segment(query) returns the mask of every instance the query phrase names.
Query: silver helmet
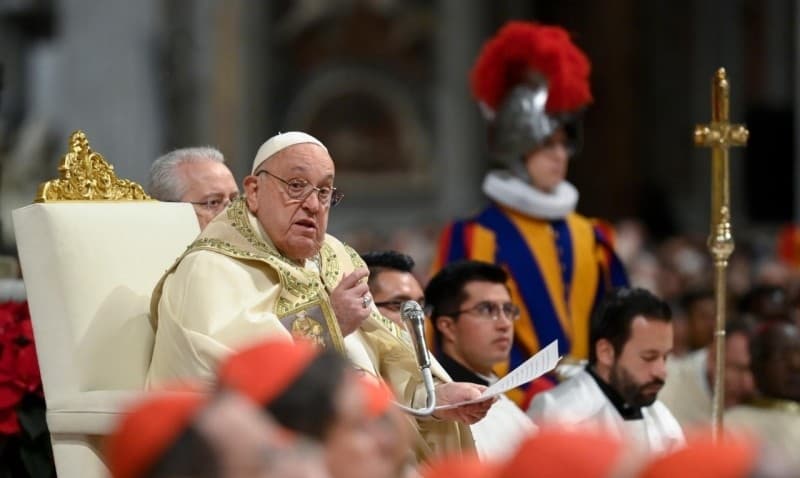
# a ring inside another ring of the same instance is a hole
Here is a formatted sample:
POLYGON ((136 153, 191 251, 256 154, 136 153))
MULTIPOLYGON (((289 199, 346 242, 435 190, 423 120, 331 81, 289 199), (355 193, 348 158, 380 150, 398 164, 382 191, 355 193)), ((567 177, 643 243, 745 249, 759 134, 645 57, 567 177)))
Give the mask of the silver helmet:
POLYGON ((547 84, 541 77, 519 84, 510 90, 489 122, 489 144, 492 155, 516 174, 523 178, 528 178, 524 168, 524 159, 527 154, 544 143, 558 130, 562 127, 567 137, 567 149, 570 157, 578 151, 581 144, 580 113, 575 112, 556 114, 547 114, 546 107, 548 92, 547 84))
POLYGON ((470 80, 473 96, 477 99, 489 122, 489 147, 494 156, 521 178, 527 179, 523 158, 536 148, 545 144, 556 131, 563 129, 566 134, 568 153, 575 154, 581 142, 580 119, 583 111, 592 101, 589 80, 591 65, 585 54, 571 40, 569 33, 561 27, 514 20, 506 23, 483 47, 470 73, 470 80))

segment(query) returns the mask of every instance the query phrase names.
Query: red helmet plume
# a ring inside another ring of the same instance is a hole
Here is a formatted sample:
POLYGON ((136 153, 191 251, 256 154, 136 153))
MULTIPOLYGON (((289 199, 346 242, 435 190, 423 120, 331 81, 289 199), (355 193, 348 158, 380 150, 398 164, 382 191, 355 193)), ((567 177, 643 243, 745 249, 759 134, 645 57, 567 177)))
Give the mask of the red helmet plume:
POLYGON ((511 21, 501 28, 496 35, 484 45, 470 75, 472 92, 476 98, 494 111, 498 108, 506 94, 515 86, 534 73, 544 77, 549 85, 546 109, 549 114, 580 110, 592 101, 589 83, 590 62, 582 51, 572 43, 568 34, 563 28, 520 21, 511 21))

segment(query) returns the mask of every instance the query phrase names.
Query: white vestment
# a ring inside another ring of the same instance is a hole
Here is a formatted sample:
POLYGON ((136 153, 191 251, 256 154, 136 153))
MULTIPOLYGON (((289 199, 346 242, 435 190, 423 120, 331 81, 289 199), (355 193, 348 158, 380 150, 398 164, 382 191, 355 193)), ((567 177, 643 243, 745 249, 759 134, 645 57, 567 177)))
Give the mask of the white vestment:
POLYGON ((763 446, 767 457, 779 460, 794 471, 800 470, 800 422, 800 403, 796 402, 777 400, 763 400, 761 406, 741 405, 730 408, 724 415, 724 429, 736 435, 741 435, 757 439, 763 446))
MULTIPOLYGON (((391 321, 380 315, 374 304, 370 305, 371 313, 356 331, 343 338, 331 304, 330 294, 346 274, 364 265, 357 252, 327 234, 318 257, 296 264, 277 250, 257 219, 240 199, 232 203, 225 212, 213 220, 156 287, 151 304, 151 317, 156 328, 155 344, 148 375, 148 385, 153 386, 188 378, 213 383, 218 362, 234 350, 268 337, 289 340, 296 334, 312 340, 330 341, 331 345, 347 355, 356 367, 380 378, 389 385, 400 403, 418 408, 424 404, 427 396, 413 346, 391 321), (288 319, 291 330, 283 323, 288 319)), ((439 454, 474 448, 468 427, 455 422, 429 419, 414 421, 420 439, 415 444, 418 457, 423 460, 439 454)), ((436 383, 450 382, 450 378, 438 362, 432 359, 431 370, 436 383)))
POLYGON ((670 358, 667 363, 667 376, 665 385, 659 393, 658 398, 672 413, 683 428, 709 425, 711 420, 712 394, 707 377, 707 367, 708 349, 704 348, 691 353, 683 357, 670 358))
POLYGON ((624 419, 590 374, 584 370, 550 390, 536 394, 527 412, 539 427, 550 425, 592 428, 612 435, 624 441, 633 447, 647 453, 659 453, 672 450, 683 445, 685 441, 681 427, 663 403, 658 400, 650 406, 641 408, 642 419, 624 419))
POLYGON ((526 414, 512 401, 506 395, 501 395, 499 400, 493 404, 484 418, 478 422, 470 426, 478 455, 482 459, 499 460, 510 457, 517 449, 519 444, 528 436, 536 432, 537 428, 526 414))
MULTIPOLYGON (((508 458, 516 451, 522 440, 539 430, 529 417, 510 399, 506 395, 501 394, 498 401, 493 404, 484 418, 470 427, 478 456, 482 459, 501 460, 508 458)), ((462 363, 454 359, 446 353, 439 354, 440 363, 454 380, 488 386, 495 384, 500 378, 493 374, 487 375, 477 373, 462 363)))

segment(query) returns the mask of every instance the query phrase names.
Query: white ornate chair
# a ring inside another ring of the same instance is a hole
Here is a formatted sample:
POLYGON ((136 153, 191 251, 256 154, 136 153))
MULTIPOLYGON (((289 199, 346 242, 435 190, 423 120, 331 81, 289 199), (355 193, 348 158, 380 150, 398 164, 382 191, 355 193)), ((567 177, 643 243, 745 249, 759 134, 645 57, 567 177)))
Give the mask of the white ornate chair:
POLYGON ((34 204, 13 211, 14 226, 22 270, 28 297, 47 408, 47 418, 58 474, 60 478, 102 476, 107 474, 99 449, 100 437, 108 433, 125 402, 141 393, 152 350, 153 334, 148 317, 151 292, 159 278, 200 232, 196 217, 190 204, 152 201, 137 184, 117 178, 101 155, 92 151, 84 134, 76 131, 70 138, 70 149, 59 168, 60 179, 41 184, 34 204))

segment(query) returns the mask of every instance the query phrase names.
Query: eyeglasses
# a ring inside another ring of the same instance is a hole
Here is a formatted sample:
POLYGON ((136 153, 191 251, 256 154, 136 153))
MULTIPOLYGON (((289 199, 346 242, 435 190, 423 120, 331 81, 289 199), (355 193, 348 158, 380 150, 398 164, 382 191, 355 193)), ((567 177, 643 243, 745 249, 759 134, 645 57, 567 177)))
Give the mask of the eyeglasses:
POLYGON ((303 179, 297 178, 286 180, 273 174, 266 170, 260 170, 253 174, 257 176, 263 173, 280 181, 286 186, 287 193, 291 199, 303 201, 315 190, 319 201, 323 206, 334 206, 339 203, 344 196, 342 192, 338 191, 335 187, 317 187, 312 185, 307 181, 303 179))
POLYGON ((503 316, 512 321, 516 321, 520 315, 520 308, 511 302, 500 303, 488 301, 482 301, 472 307, 458 311, 454 314, 442 314, 445 315, 459 315, 467 313, 471 313, 477 315, 479 318, 489 320, 498 320, 502 311, 503 316))
MULTIPOLYGON (((376 302, 375 306, 380 308, 384 308, 390 311, 395 312, 400 312, 404 303, 410 299, 396 299, 392 300, 380 302, 376 302)), ((424 299, 419 299, 415 301, 424 309, 425 305, 424 299)))
POLYGON ((190 203, 201 207, 210 211, 218 211, 225 208, 238 198, 238 195, 231 198, 219 195, 220 196, 212 196, 202 201, 187 201, 190 203))

